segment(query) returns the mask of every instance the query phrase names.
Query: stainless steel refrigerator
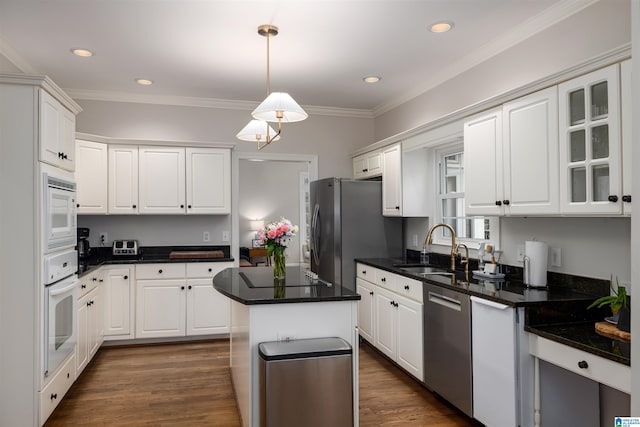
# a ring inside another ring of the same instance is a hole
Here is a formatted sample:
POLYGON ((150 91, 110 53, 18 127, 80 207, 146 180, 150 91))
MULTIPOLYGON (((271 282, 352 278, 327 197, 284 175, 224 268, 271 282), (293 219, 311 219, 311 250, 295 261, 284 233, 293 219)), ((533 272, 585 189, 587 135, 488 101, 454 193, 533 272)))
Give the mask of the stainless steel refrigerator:
POLYGON ((327 178, 311 182, 310 187, 312 216, 310 226, 311 270, 319 275, 320 279, 355 290, 355 258, 380 258, 401 257, 403 245, 402 218, 382 217, 382 186, 380 181, 360 181, 336 178, 327 178))

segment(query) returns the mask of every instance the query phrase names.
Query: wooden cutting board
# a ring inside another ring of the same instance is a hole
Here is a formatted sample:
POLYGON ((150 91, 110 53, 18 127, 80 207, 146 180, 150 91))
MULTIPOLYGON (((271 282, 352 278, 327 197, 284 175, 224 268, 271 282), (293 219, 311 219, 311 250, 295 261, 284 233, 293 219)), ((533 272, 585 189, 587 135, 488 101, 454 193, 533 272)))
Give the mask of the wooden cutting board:
POLYGON ((595 323, 596 332, 610 337, 619 339, 629 341, 631 340, 631 336, 630 332, 627 332, 619 330, 616 325, 610 323, 605 321, 595 323))
POLYGON ((214 251, 176 251, 170 252, 169 257, 171 259, 203 259, 224 258, 224 252, 219 250, 214 251))

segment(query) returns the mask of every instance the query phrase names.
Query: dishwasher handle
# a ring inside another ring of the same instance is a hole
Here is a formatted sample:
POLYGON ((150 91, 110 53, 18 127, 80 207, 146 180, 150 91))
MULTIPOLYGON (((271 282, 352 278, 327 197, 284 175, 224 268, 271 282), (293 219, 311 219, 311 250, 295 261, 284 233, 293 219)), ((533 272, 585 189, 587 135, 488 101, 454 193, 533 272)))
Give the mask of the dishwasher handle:
POLYGON ((440 305, 447 308, 457 311, 461 311, 461 302, 453 298, 448 297, 437 293, 429 292, 428 297, 429 302, 440 305))

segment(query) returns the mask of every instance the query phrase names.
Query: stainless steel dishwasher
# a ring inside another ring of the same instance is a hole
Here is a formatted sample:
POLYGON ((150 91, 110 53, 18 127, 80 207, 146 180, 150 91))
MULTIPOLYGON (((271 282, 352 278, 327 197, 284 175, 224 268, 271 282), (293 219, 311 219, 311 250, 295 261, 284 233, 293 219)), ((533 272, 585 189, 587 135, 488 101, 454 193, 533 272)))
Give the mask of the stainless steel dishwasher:
POLYGON ((447 400, 470 417, 472 417, 472 380, 470 299, 467 294, 443 288, 435 285, 425 284, 424 289, 425 312, 424 317, 424 361, 425 383, 429 388, 447 400))

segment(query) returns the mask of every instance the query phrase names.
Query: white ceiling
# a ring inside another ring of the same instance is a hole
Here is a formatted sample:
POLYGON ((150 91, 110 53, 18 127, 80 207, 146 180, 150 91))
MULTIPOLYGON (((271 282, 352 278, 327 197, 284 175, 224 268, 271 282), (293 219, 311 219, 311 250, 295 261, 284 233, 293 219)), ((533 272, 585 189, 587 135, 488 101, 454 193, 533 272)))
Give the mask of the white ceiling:
POLYGON ((24 72, 48 75, 75 98, 102 99, 141 97, 164 99, 189 97, 224 103, 231 101, 260 102, 265 96, 266 66, 266 39, 257 34, 257 27, 263 23, 279 26, 280 34, 271 40, 271 90, 289 92, 301 105, 356 110, 377 114, 415 96, 590 4, 593 0, 184 0, 0 0, 0 51, 24 72), (428 25, 440 20, 454 21, 454 30, 443 34, 430 33, 428 25), (69 52, 74 47, 88 48, 96 53, 92 58, 77 58, 69 52), (154 85, 142 88, 133 81, 139 77, 154 80, 154 85), (361 79, 368 75, 382 76, 378 84, 364 84, 361 79))

